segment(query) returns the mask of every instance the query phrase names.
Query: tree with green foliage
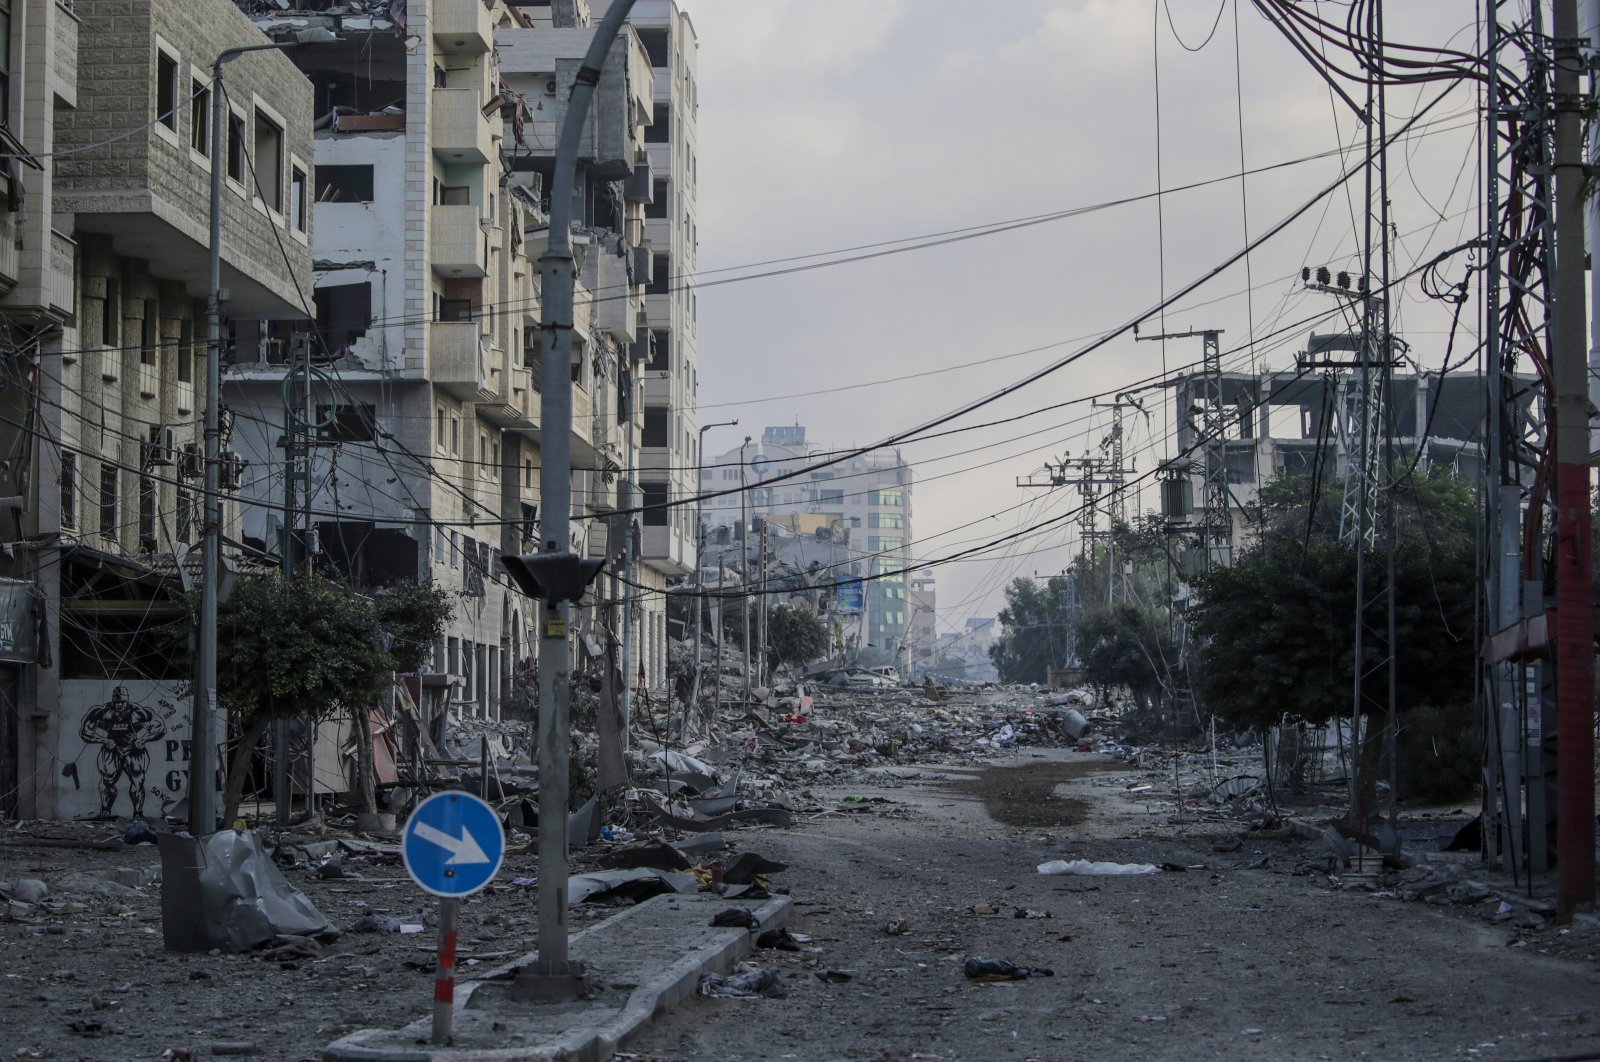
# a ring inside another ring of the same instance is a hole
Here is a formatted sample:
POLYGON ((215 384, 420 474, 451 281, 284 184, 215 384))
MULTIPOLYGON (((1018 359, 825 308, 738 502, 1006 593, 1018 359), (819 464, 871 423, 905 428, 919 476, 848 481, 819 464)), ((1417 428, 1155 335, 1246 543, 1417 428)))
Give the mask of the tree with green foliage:
MULTIPOLYGON (((1338 538, 1339 496, 1334 487, 1313 493, 1306 478, 1285 478, 1262 487, 1256 520, 1259 530, 1252 545, 1239 552, 1232 566, 1215 568, 1199 579, 1194 625, 1203 646, 1198 689, 1205 703, 1233 725, 1265 731, 1285 718, 1318 726, 1351 715, 1354 689, 1356 610, 1356 545, 1338 538)), ((1469 722, 1475 672, 1476 508, 1468 484, 1441 473, 1406 477, 1382 497, 1396 508, 1398 542, 1395 557, 1396 687, 1402 729, 1410 709, 1430 705, 1469 722)), ((1384 554, 1378 546, 1368 546, 1364 560, 1370 588, 1366 599, 1369 646, 1384 628, 1384 554)), ((1360 692, 1364 713, 1387 704, 1386 671, 1369 667, 1360 692)), ((1370 784, 1370 752, 1362 760, 1370 784)))
POLYGON ((1017 577, 1004 591, 1006 604, 999 612, 1001 633, 989 650, 1001 682, 1012 683, 1047 682, 1049 668, 1067 665, 1071 643, 1070 588, 1066 577, 1055 575, 1042 584, 1025 577, 1017 577))
POLYGON ((224 822, 236 818, 255 749, 273 721, 311 717, 321 720, 345 713, 353 723, 358 741, 358 801, 367 811, 372 809, 371 746, 366 717, 383 695, 393 672, 414 672, 443 629, 451 608, 448 594, 434 585, 402 584, 384 590, 375 600, 317 575, 303 576, 286 588, 275 575, 242 576, 218 611, 219 662, 217 700, 240 735, 230 764, 224 806, 224 822))
POLYGON ((1097 688, 1126 687, 1141 709, 1149 709, 1171 683, 1171 673, 1177 658, 1176 648, 1165 620, 1156 616, 1152 611, 1130 601, 1124 601, 1116 605, 1095 608, 1080 618, 1077 630, 1078 643, 1085 679, 1097 688))
POLYGON ((829 645, 829 631, 826 623, 819 617, 806 609, 779 604, 770 610, 767 621, 768 654, 770 667, 785 664, 798 667, 814 662, 826 655, 829 645))

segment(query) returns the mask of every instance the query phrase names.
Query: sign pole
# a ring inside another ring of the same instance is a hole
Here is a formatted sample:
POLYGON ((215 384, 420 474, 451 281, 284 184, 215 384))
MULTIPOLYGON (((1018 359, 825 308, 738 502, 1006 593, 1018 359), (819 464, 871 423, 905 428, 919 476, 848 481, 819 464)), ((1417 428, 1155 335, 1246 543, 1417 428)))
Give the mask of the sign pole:
POLYGON ((454 973, 457 945, 457 926, 460 900, 456 898, 441 898, 439 907, 440 927, 432 1020, 431 1043, 436 1046, 448 1045, 452 1039, 454 1003, 454 973))
POLYGON ((438 950, 434 986, 431 1043, 436 1046, 450 1044, 453 1032, 458 916, 462 897, 479 892, 493 879, 502 864, 505 846, 504 831, 495 808, 477 796, 461 791, 444 791, 427 798, 413 810, 402 832, 401 855, 408 874, 423 890, 440 897, 438 950))

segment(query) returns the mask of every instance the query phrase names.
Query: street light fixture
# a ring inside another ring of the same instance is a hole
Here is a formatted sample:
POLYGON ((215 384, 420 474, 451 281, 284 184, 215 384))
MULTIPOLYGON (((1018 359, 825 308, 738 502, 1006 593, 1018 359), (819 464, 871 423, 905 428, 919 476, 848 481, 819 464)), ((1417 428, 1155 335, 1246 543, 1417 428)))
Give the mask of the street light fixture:
POLYGON ((216 812, 212 782, 215 771, 211 713, 216 702, 221 509, 220 486, 220 392, 221 222, 222 183, 227 139, 223 86, 223 65, 243 54, 256 51, 283 50, 306 44, 336 43, 343 39, 321 27, 299 31, 292 40, 236 47, 221 51, 212 65, 211 174, 209 227, 208 330, 206 400, 204 431, 204 528, 201 609, 198 633, 199 675, 191 702, 191 745, 189 791, 189 831, 198 838, 215 828, 216 812))
MULTIPOLYGON (((703 523, 703 454, 705 433, 712 428, 738 425, 738 418, 729 421, 706 424, 698 429, 696 455, 696 480, 695 484, 696 502, 695 554, 696 618, 694 653, 695 666, 690 705, 698 704, 700 668, 699 664, 704 632, 705 607, 703 577, 703 549, 705 534, 703 523)), ((720 714, 720 657, 722 606, 719 599, 718 609, 717 650, 716 664, 718 676, 716 710, 720 714)))

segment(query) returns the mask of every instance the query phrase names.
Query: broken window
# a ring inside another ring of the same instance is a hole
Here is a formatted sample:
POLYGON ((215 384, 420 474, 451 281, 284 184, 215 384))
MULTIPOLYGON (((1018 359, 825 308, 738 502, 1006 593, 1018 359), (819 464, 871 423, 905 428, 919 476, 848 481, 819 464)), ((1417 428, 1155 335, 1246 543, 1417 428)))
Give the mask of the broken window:
POLYGON ((175 133, 178 127, 179 76, 177 58, 158 46, 157 53, 156 90, 157 110, 157 120, 159 124, 175 133))
POLYGON ((157 361, 157 350, 159 342, 159 309, 156 300, 145 299, 143 303, 143 318, 141 324, 141 337, 140 360, 143 365, 155 365, 157 361))
POLYGON ((344 202, 372 202, 374 198, 374 167, 370 165, 326 165, 320 164, 315 167, 316 185, 315 201, 319 203, 344 202))
POLYGON ((661 103, 655 103, 653 109, 652 125, 645 127, 645 143, 668 143, 670 138, 670 119, 671 109, 669 104, 661 103))
POLYGON ((101 332, 103 346, 114 347, 120 344, 121 301, 119 280, 113 277, 107 277, 105 281, 106 294, 101 306, 101 332))
POLYGON ((296 166, 292 168, 291 183, 291 213, 293 225, 296 230, 303 233, 308 230, 307 175, 303 168, 296 166))
POLYGON ((70 452, 63 452, 61 456, 60 487, 60 523, 62 528, 71 529, 77 526, 77 508, 76 504, 77 482, 77 454, 70 452))
POLYGON ((469 299, 457 299, 441 298, 439 302, 439 320, 444 322, 465 321, 473 321, 473 302, 469 299))
POLYGON ((646 290, 648 295, 664 295, 670 293, 671 259, 669 255, 663 254, 656 254, 653 259, 653 268, 651 277, 646 290))
POLYGON ((668 31, 664 29, 638 29, 636 33, 648 56, 652 67, 669 67, 669 50, 668 31))
POLYGON ((255 115, 254 144, 255 153, 254 174, 258 195, 271 210, 282 213, 283 207, 282 171, 283 167, 283 129, 262 111, 258 109, 255 115))
POLYGON ((667 447, 669 437, 668 410, 663 408, 645 408, 642 436, 642 445, 646 447, 667 447))
POLYGON ((101 470, 99 508, 100 532, 106 537, 114 541, 117 537, 118 513, 118 481, 119 469, 108 463, 103 463, 101 470))
POLYGON ((667 179, 658 178, 654 180, 653 198, 651 202, 647 203, 645 209, 645 218, 657 218, 664 219, 670 217, 668 209, 669 191, 669 183, 667 179))
POLYGON ((203 82, 194 78, 191 82, 190 110, 191 116, 191 149, 207 158, 211 156, 210 132, 211 114, 211 96, 209 87, 203 82))
POLYGON ((321 286, 313 289, 317 327, 326 350, 335 357, 346 353, 355 340, 365 336, 371 324, 372 314, 371 308, 372 286, 369 281, 351 284, 321 286))
POLYGON ((244 120, 239 114, 230 111, 227 150, 227 177, 237 183, 244 184, 246 158, 244 120))
POLYGON ((647 366, 651 371, 669 371, 671 366, 671 332, 666 330, 653 330, 652 335, 653 340, 651 356, 647 366))
POLYGON ((141 476, 139 482, 138 510, 139 514, 139 549, 144 552, 153 552, 157 549, 156 526, 156 507, 157 489, 154 479, 148 476, 141 476))
POLYGON ((644 526, 668 526, 670 511, 667 507, 669 496, 668 486, 664 484, 640 483, 641 492, 642 522, 644 526))
POLYGON ((376 416, 375 405, 371 403, 344 403, 334 406, 318 404, 316 420, 320 426, 317 433, 319 440, 331 442, 371 442, 376 440, 376 416))

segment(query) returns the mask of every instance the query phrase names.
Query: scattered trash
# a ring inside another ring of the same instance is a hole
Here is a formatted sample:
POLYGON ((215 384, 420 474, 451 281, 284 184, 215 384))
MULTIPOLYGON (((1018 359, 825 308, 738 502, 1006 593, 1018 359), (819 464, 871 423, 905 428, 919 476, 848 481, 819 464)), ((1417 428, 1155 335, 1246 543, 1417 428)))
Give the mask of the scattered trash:
POLYGON ((812 938, 806 935, 793 933, 786 928, 781 927, 761 933, 756 942, 756 948, 761 949, 769 949, 789 951, 802 951, 802 945, 809 943, 812 938))
POLYGON ((736 975, 726 976, 712 973, 702 974, 699 984, 699 993, 703 996, 725 998, 781 997, 786 994, 782 985, 780 971, 775 967, 758 967, 736 975))
POLYGON ((1050 912, 1018 907, 1015 911, 1013 917, 1016 919, 1051 919, 1053 916, 1050 912))
POLYGON ((1026 966, 1000 959, 975 956, 967 958, 962 969, 968 979, 980 981, 1006 981, 1027 979, 1034 976, 1054 976, 1054 972, 1048 968, 1026 966))
POLYGON ((854 980, 854 974, 848 971, 836 969, 816 970, 813 975, 819 980, 825 983, 845 983, 854 980))
POLYGON ((408 919, 393 916, 369 913, 363 916, 350 926, 348 931, 353 933, 366 932, 385 934, 400 934, 419 933, 423 931, 424 925, 422 921, 414 918, 408 919))
POLYGON ((131 845, 153 845, 157 843, 157 833, 142 819, 134 819, 123 833, 122 838, 124 844, 131 845))
POLYGON ((884 931, 887 935, 894 936, 904 935, 910 929, 910 924, 908 920, 904 918, 896 918, 887 922, 884 927, 884 931))
POLYGON ((650 868, 636 868, 627 870, 605 871, 573 876, 568 878, 568 906, 573 907, 588 901, 632 904, 665 892, 690 893, 698 891, 698 883, 693 875, 673 873, 650 868))
POLYGON ((1108 876, 1124 876, 1150 874, 1160 872, 1161 867, 1150 864, 1126 864, 1111 862, 1100 862, 1081 860, 1054 860, 1039 865, 1037 869, 1039 874, 1052 875, 1108 876))
POLYGON ((709 925, 716 927, 739 928, 747 929, 753 932, 759 929, 760 921, 754 913, 746 908, 736 907, 722 910, 715 915, 709 925))

